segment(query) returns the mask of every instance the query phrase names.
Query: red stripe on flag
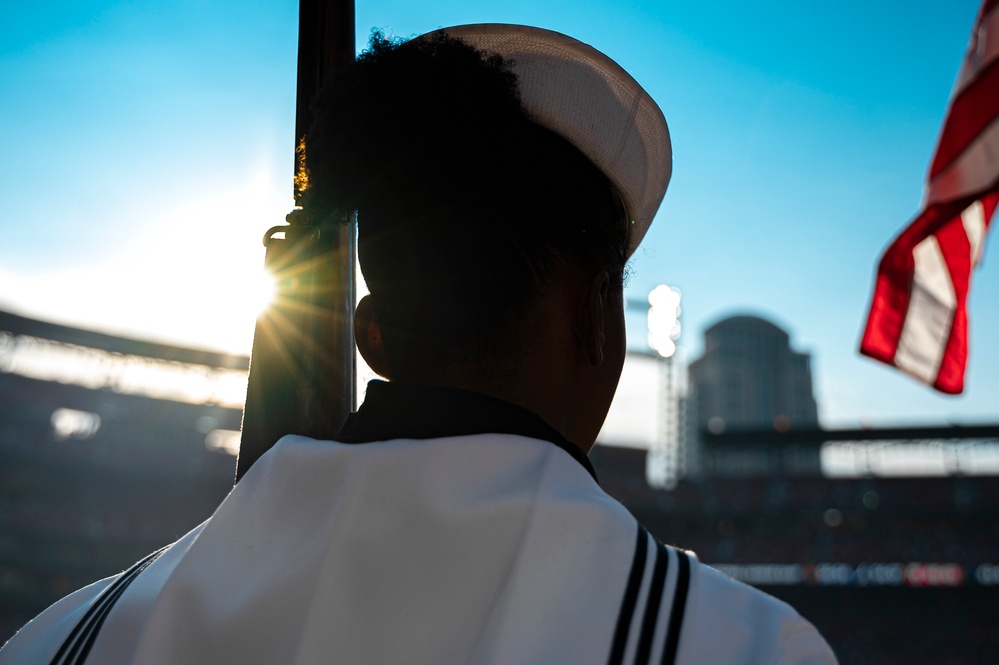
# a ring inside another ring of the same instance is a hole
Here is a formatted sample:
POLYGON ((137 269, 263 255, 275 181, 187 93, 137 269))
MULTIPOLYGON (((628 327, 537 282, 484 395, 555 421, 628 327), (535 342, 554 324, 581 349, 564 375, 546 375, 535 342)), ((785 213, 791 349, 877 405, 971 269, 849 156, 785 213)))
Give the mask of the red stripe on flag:
POLYGON ((985 226, 987 231, 991 228, 991 224, 994 218, 994 214, 997 208, 999 208, 999 181, 997 181, 993 187, 994 192, 982 198, 982 202, 985 210, 984 215, 985 226))
MULTIPOLYGON (((968 319, 967 300, 970 294, 971 281, 974 269, 972 250, 968 237, 964 232, 962 220, 958 218, 955 224, 948 224, 937 236, 944 251, 951 274, 957 298, 957 306, 950 336, 934 387, 944 392, 955 394, 962 392, 968 356, 968 319), (947 240, 940 239, 946 234, 947 240)), ((981 199, 984 227, 981 241, 983 247, 996 208, 999 203, 999 192, 994 191, 981 199)))
POLYGON ((980 133, 999 117, 999 60, 990 64, 954 101, 948 115, 929 174, 930 181, 953 163, 968 146, 973 143, 980 133))
POLYGON ((956 302, 950 330, 934 385, 940 391, 951 394, 958 394, 963 391, 968 352, 968 338, 967 299, 970 283, 972 265, 971 248, 960 214, 942 226, 935 235, 949 272, 956 302))

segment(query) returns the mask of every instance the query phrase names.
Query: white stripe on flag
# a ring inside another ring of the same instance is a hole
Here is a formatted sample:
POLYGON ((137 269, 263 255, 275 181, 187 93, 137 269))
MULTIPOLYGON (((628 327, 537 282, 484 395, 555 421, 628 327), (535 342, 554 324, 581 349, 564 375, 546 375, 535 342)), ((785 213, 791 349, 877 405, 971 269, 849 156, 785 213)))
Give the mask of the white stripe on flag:
POLYGON ((990 63, 999 57, 999 6, 996 6, 984 19, 979 27, 977 48, 974 53, 969 53, 963 62, 952 96, 955 96, 969 86, 980 71, 990 63))
POLYGON ((996 166, 999 159, 999 117, 990 123, 975 139, 963 153, 947 168, 939 173, 928 186, 924 198, 923 209, 933 204, 952 200, 971 193, 979 192, 987 188, 995 178, 996 166))
POLYGON ((911 297, 895 357, 895 363, 898 368, 929 384, 935 381, 945 350, 956 305, 956 298, 946 263, 935 236, 929 236, 915 247, 913 253, 915 264, 911 297))
POLYGON ((974 201, 961 215, 962 223, 966 234, 970 244, 970 256, 972 268, 976 267, 980 262, 983 250, 983 243, 986 231, 986 222, 984 214, 984 207, 981 201, 974 201))

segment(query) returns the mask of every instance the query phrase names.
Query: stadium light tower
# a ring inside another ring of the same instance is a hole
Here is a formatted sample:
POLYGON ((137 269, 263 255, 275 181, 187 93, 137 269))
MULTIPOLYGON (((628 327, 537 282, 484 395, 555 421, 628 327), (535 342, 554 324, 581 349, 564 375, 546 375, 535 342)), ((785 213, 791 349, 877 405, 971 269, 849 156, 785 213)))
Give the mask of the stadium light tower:
POLYGON ((677 341, 681 335, 680 312, 681 295, 678 289, 665 285, 659 285, 649 293, 648 330, 648 342, 650 347, 662 360, 662 398, 660 406, 660 419, 661 435, 656 437, 656 445, 650 450, 647 473, 649 480, 653 485, 669 489, 675 486, 678 478, 679 446, 679 415, 676 372, 673 361, 677 351, 677 341))

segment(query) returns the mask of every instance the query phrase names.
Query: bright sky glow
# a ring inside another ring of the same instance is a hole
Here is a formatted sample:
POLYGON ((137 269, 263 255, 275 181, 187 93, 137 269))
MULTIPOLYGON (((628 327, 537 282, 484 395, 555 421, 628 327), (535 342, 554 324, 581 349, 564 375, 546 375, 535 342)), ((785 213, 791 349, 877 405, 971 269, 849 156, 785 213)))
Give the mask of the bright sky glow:
MULTIPOLYGON (((764 2, 669 3, 574 0, 445 3, 357 0, 358 45, 362 47, 372 26, 403 37, 451 24, 488 21, 536 24, 575 36, 616 58, 665 109, 674 142, 674 177, 662 208, 636 258, 628 297, 643 299, 656 284, 667 283, 683 291, 683 327, 677 358, 699 356, 702 330, 726 314, 750 312, 772 319, 791 333, 793 346, 812 353, 820 415, 825 426, 996 421, 999 408, 999 272, 986 255, 971 289, 971 365, 964 397, 944 397, 856 354, 879 253, 917 212, 926 170, 979 1, 975 0, 847 1, 838 3, 764 2)), ((266 228, 281 223, 291 206, 297 7, 295 0, 237 3, 230 0, 59 0, 48 3, 14 3, 0 25, 0 307, 41 318, 226 351, 249 351, 266 228)))
POLYGON ((651 448, 664 445, 666 439, 664 406, 666 397, 665 364, 660 360, 649 355, 629 354, 623 371, 621 383, 601 432, 597 439, 601 443, 640 448, 651 448))

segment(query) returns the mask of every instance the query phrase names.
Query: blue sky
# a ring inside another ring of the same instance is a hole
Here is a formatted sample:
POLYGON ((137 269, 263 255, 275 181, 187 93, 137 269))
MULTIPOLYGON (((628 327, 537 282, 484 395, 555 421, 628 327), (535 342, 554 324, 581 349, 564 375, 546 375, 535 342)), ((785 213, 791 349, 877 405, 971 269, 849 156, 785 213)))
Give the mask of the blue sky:
MULTIPOLYGON (((618 60, 660 102, 669 122, 674 142, 674 176, 661 211, 636 259, 628 295, 640 298, 659 282, 679 287, 684 297, 682 345, 689 359, 699 355, 702 329, 730 313, 754 312, 788 329, 795 347, 812 353, 821 414, 827 425, 995 421, 999 410, 999 277, 989 247, 972 289, 972 354, 965 396, 944 397, 855 353, 878 259, 883 248, 917 211, 923 180, 978 4, 977 0, 812 3, 748 2, 410 2, 357 0, 358 45, 362 47, 372 26, 403 37, 458 23, 491 21, 537 24, 584 40, 618 60)), ((8 6, 0 34, 0 306, 30 315, 205 346, 248 349, 254 315, 246 298, 263 255, 259 237, 290 209, 297 18, 297 2, 214 0, 82 1, 8 6)))

